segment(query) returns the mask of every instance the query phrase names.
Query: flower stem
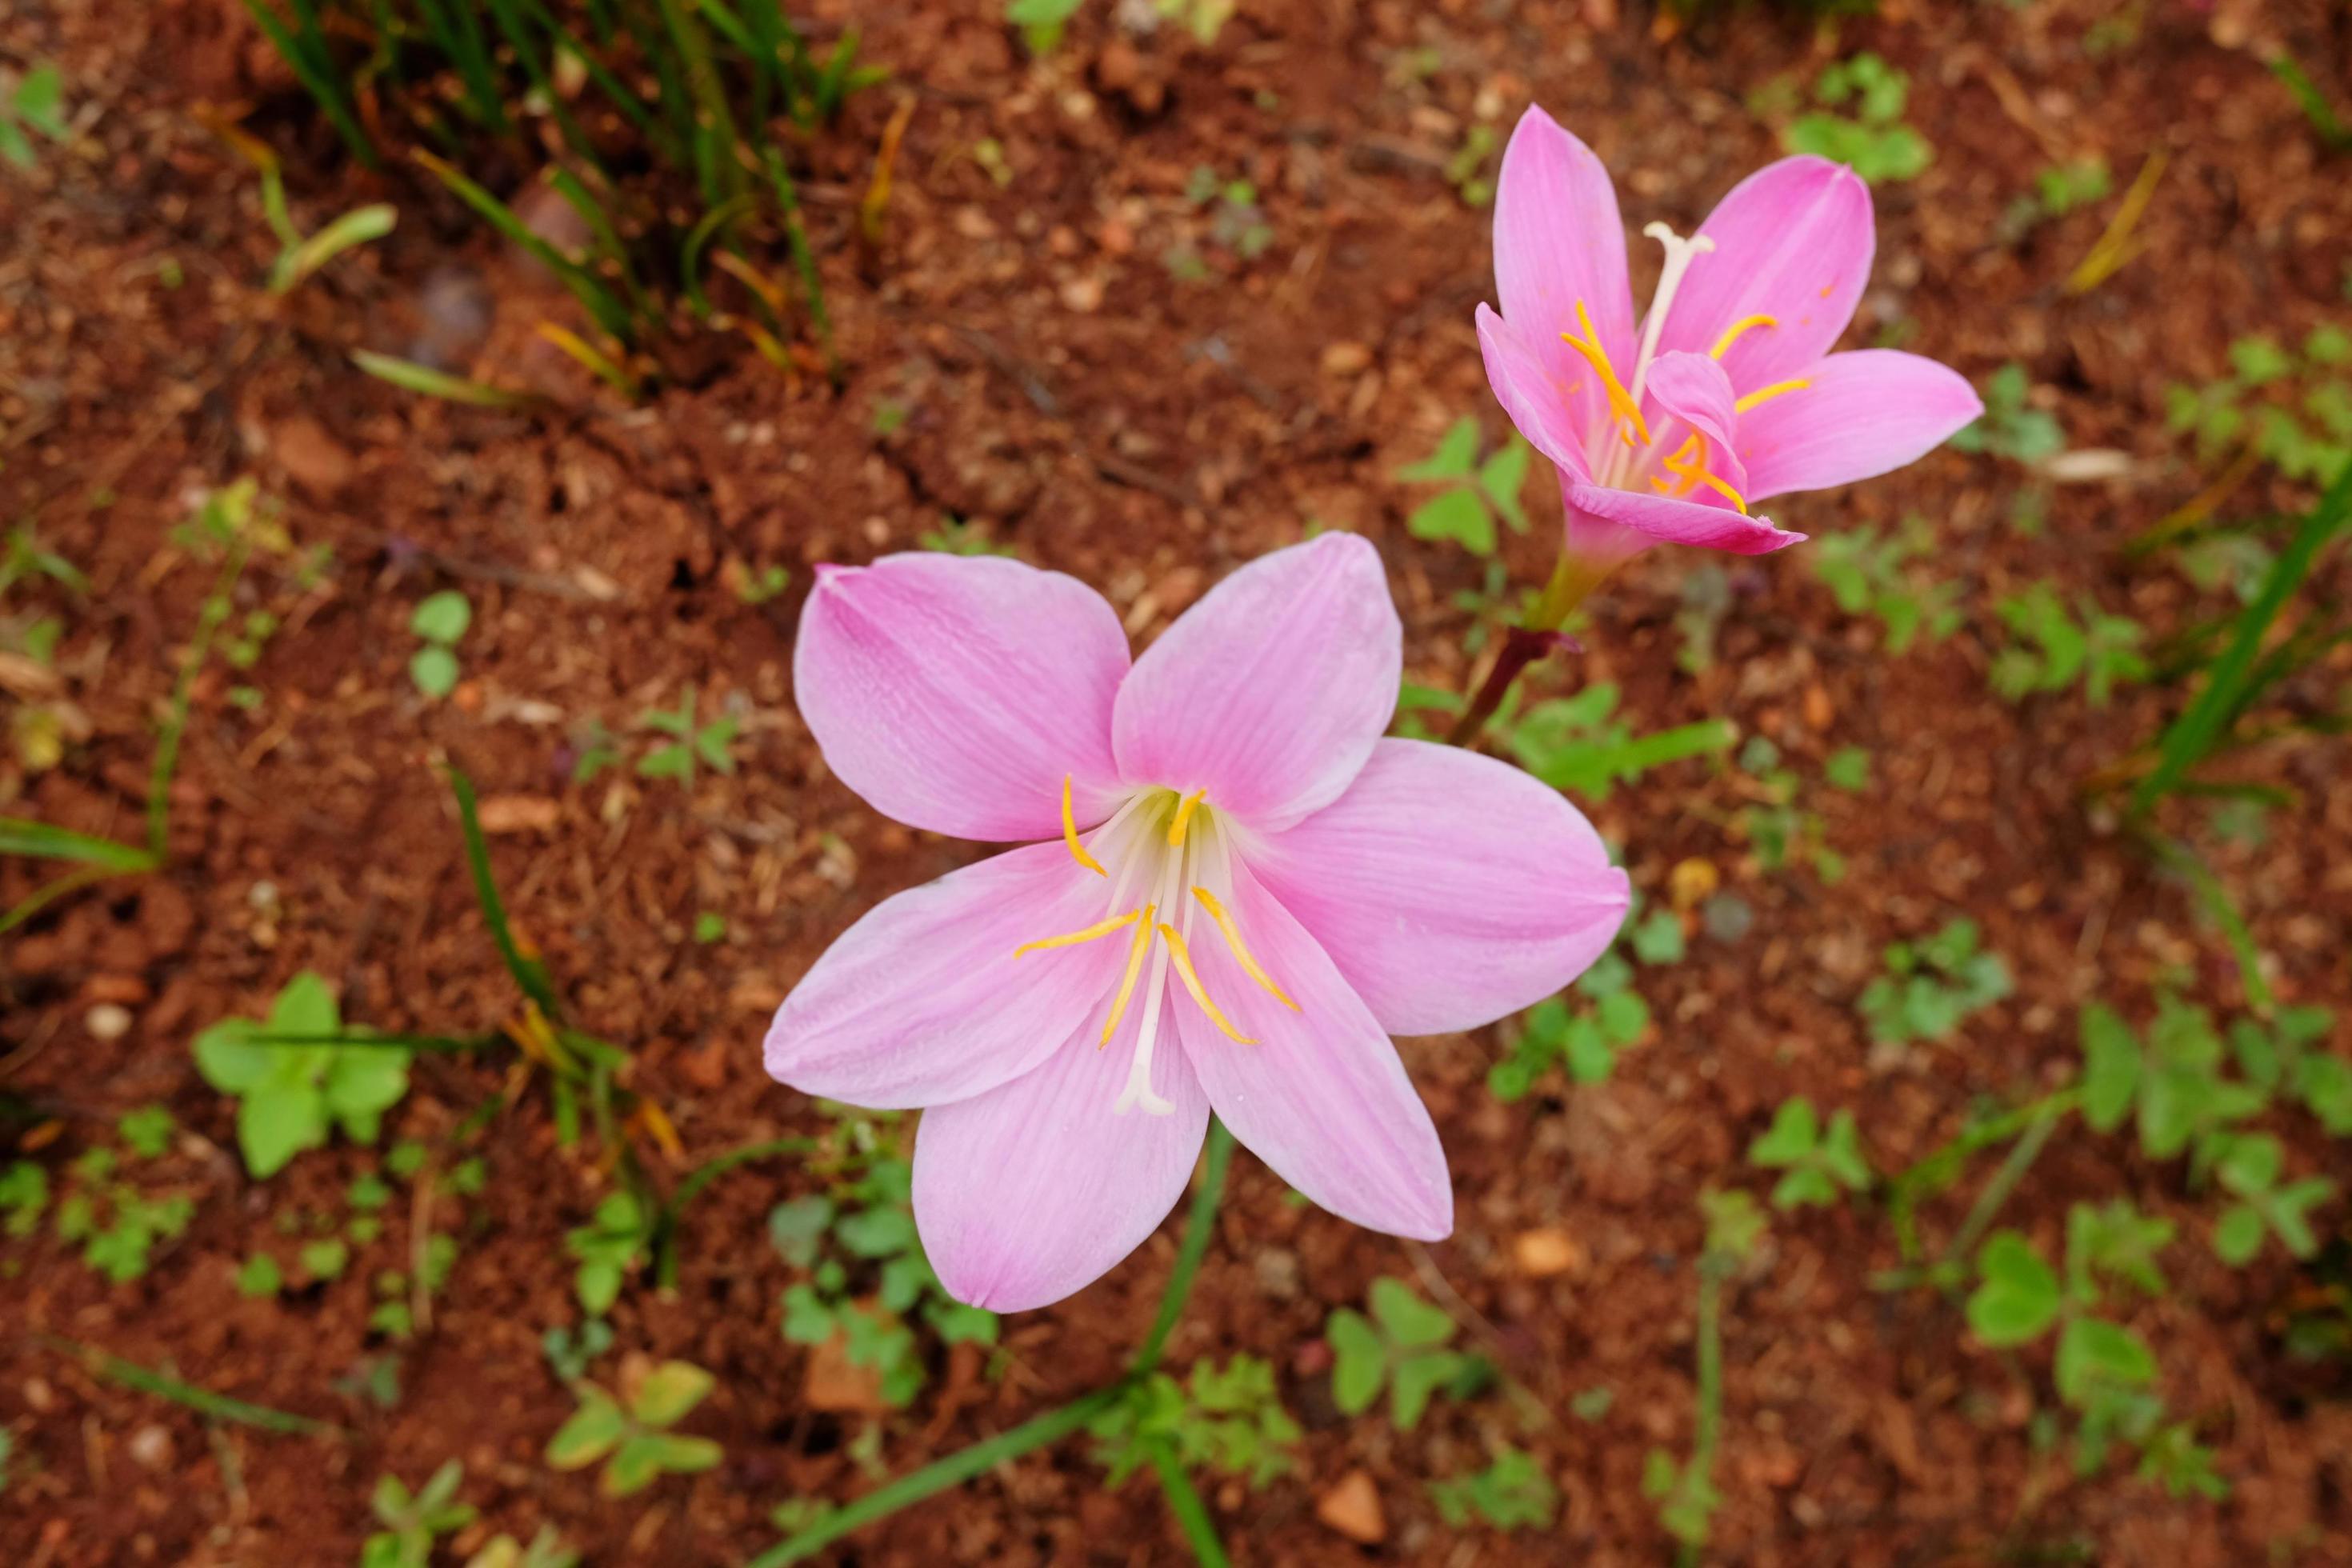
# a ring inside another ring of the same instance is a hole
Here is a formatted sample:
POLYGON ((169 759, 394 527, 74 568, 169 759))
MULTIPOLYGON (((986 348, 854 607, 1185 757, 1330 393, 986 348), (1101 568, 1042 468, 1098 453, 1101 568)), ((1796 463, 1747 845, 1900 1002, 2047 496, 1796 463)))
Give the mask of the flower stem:
POLYGON ((1156 1368, 1167 1341, 1184 1310, 1195 1276, 1208 1248, 1235 1141, 1221 1121, 1212 1117, 1208 1128, 1202 1179, 1188 1217, 1185 1233, 1156 1321, 1130 1363, 1129 1381, 1142 1377, 1156 1368))
POLYGON ((1563 552, 1556 563, 1547 585, 1520 626, 1509 628, 1494 662, 1471 701, 1446 738, 1450 745, 1471 745, 1502 705, 1520 673, 1559 646, 1558 629, 1610 570, 1563 552))
MULTIPOLYGON (((779 1568, 803 1560, 856 1530, 987 1471, 996 1465, 1073 1435, 1127 1395, 1134 1385, 1156 1368, 1165 1343, 1179 1320, 1209 1244, 1235 1140, 1221 1121, 1211 1119, 1206 1142, 1206 1164, 1156 1321, 1122 1378, 1045 1415, 960 1450, 880 1488, 792 1536, 746 1564, 746 1568, 779 1568)), ((1178 1520, 1203 1564, 1223 1565, 1227 1561, 1204 1507, 1173 1456, 1155 1445, 1151 1455, 1178 1520)))
POLYGON ((1192 1483, 1171 1445, 1164 1437, 1149 1440, 1147 1450, 1167 1497, 1171 1510, 1198 1562, 1204 1568, 1229 1568, 1230 1562, 1205 1504, 1192 1483))
POLYGON ((1127 1384, 1124 1380, 1084 1395, 1047 1414, 960 1450, 880 1488, 803 1530, 748 1563, 745 1568, 779 1568, 805 1559, 835 1541, 871 1522, 975 1477, 1001 1463, 1077 1432, 1126 1394, 1127 1384))

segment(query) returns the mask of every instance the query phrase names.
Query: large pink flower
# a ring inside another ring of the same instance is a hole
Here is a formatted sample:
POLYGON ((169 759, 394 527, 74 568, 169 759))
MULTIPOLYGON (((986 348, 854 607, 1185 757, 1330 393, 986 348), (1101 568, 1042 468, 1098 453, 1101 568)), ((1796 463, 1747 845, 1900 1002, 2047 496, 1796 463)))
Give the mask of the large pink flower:
POLYGON ((1337 533, 1270 554, 1225 578, 1133 663, 1112 606, 1076 579, 1001 559, 900 553, 861 569, 820 568, 794 653, 797 701, 832 770, 877 809, 915 827, 981 840, 1039 840, 884 900, 839 938, 788 996, 765 1039, 769 1072, 809 1094, 875 1108, 925 1107, 914 1152, 914 1209, 929 1260, 955 1297, 993 1310, 1040 1307, 1090 1283, 1149 1237, 1183 1193, 1213 1111, 1293 1186, 1333 1214, 1394 1234, 1434 1240, 1451 1231, 1453 1197, 1440 1141, 1388 1037, 1471 1028, 1552 994, 1588 966, 1617 931, 1629 892, 1591 826, 1562 796, 1496 761, 1460 750, 1382 737, 1399 693, 1402 633, 1376 552, 1360 538, 1337 533))
POLYGON ((1493 247, 1501 313, 1481 304, 1475 321, 1491 386, 1517 427, 1560 469, 1571 555, 1600 574, 1662 540, 1756 555, 1801 541, 1748 509, 1782 492, 1826 488, 1885 473, 1920 458, 1982 412, 1965 379, 1932 360, 1892 351, 1827 352, 1850 321, 1869 274, 1875 242, 1869 189, 1849 168, 1814 156, 1791 157, 1767 166, 1736 186, 1689 239, 1654 223, 1643 230, 1665 247, 1663 272, 1637 336, 1616 194, 1598 156, 1536 107, 1517 125, 1504 157, 1496 199, 1493 247))

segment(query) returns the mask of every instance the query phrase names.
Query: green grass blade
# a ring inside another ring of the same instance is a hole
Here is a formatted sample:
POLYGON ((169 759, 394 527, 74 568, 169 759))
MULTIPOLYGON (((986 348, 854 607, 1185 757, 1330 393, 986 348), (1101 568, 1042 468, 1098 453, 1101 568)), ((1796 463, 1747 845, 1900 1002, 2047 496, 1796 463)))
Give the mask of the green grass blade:
POLYGON ((786 1137, 744 1146, 720 1153, 688 1173, 678 1184, 656 1221, 652 1234, 657 1287, 669 1289, 676 1286, 677 1271, 676 1236, 682 1214, 692 1200, 720 1176, 744 1164, 768 1158, 814 1152, 816 1141, 803 1137, 786 1137))
POLYGON ((313 21, 306 28, 309 43, 297 37, 264 0, 243 0, 245 6, 329 120, 355 158, 371 169, 381 167, 377 153, 342 90, 313 21))
POLYGON ((0 853, 72 860, 87 863, 113 875, 153 870, 159 862, 150 851, 106 838, 79 833, 31 819, 0 816, 0 853))
POLYGON ((744 1568, 778 1568, 807 1559, 837 1540, 878 1519, 982 1475, 999 1464, 1075 1434, 1125 1394, 1125 1382, 1092 1392, 1057 1409, 949 1456, 877 1489, 830 1514, 748 1563, 744 1568))
POLYGON ((788 246, 797 274, 801 279, 819 345, 826 363, 829 375, 839 380, 839 366, 834 350, 829 316, 813 248, 801 215, 796 187, 777 148, 768 147, 765 160, 785 227, 788 246))
POLYGON ((1201 1568, 1229 1568, 1230 1560, 1216 1531, 1214 1521, 1168 1438, 1156 1436, 1146 1440, 1145 1447, 1169 1502, 1171 1511, 1201 1568))
POLYGON ((4 934, 28 921, 49 904, 71 893, 118 873, 102 867, 88 866, 41 887, 0 916, 0 934, 4 934))
POLYGON ((551 77, 546 37, 534 34, 516 0, 488 0, 493 17, 513 53, 547 108, 566 144, 576 157, 603 176, 604 171, 593 145, 568 109, 551 77))
POLYGON ((207 658, 215 633, 231 611, 231 597, 251 546, 248 535, 241 530, 231 542, 215 587, 200 612, 197 634, 181 667, 171 703, 158 738, 157 751, 151 773, 146 804, 147 847, 157 865, 165 860, 168 845, 170 795, 191 707, 195 680, 207 658))
POLYGON ((268 284, 271 293, 288 293, 346 249, 386 237, 397 223, 397 210, 388 204, 373 204, 345 213, 279 257, 268 284))
POLYGON ((2129 805, 2132 814, 2143 815, 2208 756, 2237 713, 2272 624, 2314 568, 2319 554, 2352 521, 2352 465, 2347 465, 2271 565, 2257 597, 2241 614, 2232 640, 2214 664, 2207 682, 2196 699, 2163 734, 2157 764, 2134 789, 2129 805))
POLYGON ((416 0, 437 43, 452 61, 465 88, 468 114, 494 132, 503 135, 510 129, 498 72, 480 25, 476 0, 416 0))
POLYGON ((346 1429, 335 1424, 246 1402, 205 1389, 92 1347, 68 1340, 40 1335, 41 1342, 77 1359, 96 1374, 131 1389, 173 1401, 208 1417, 283 1435, 303 1436, 319 1435, 348 1436, 346 1429))
POLYGON ((538 1005, 551 1025, 560 1022, 562 1009, 543 963, 524 955, 512 932, 505 907, 495 882, 479 820, 475 788, 466 774, 453 766, 447 773, 461 819, 466 856, 480 907, 503 962, 523 994, 538 1005))
POLYGON ((524 405, 535 401, 531 395, 510 391, 453 375, 411 361, 364 350, 353 350, 351 356, 355 365, 365 373, 415 394, 478 406, 510 408, 524 405))
MULTIPOLYGON (((557 47, 571 52, 609 101, 646 136, 664 159, 676 161, 681 149, 671 129, 647 110, 637 94, 628 88, 587 46, 562 26, 541 0, 516 0, 525 14, 555 39, 557 47)), ((608 46, 613 36, 611 20, 600 4, 591 8, 601 18, 596 24, 600 40, 608 46)))
POLYGON ((420 151, 413 155, 462 201, 506 237, 543 264, 566 285, 603 329, 625 343, 633 342, 634 319, 626 305, 601 284, 585 266, 566 256, 524 224, 511 208, 444 159, 420 151))

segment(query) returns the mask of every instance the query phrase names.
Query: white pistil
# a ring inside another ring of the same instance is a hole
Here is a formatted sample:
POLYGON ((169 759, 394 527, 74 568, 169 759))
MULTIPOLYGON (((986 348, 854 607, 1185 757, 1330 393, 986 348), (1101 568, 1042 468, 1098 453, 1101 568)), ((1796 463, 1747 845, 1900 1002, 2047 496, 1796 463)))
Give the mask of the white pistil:
POLYGON ((1671 305, 1691 264, 1701 255, 1710 253, 1716 248, 1711 239, 1696 236, 1687 238, 1678 236, 1662 222, 1653 222, 1643 229, 1644 236, 1658 240, 1664 251, 1663 268, 1645 321, 1629 393, 1637 405, 1642 397, 1648 368, 1654 357, 1671 305))
MULTIPOLYGON (((1139 1104, 1150 1115, 1162 1116, 1173 1113, 1174 1104, 1153 1091, 1150 1082, 1151 1065, 1160 1021, 1170 959, 1166 942, 1155 942, 1149 960, 1150 969, 1137 1004, 1143 1009, 1138 1022, 1138 1036, 1127 1083, 1113 1107, 1113 1113, 1122 1115, 1139 1104)), ((1173 912, 1181 889, 1181 874, 1190 849, 1160 847, 1161 871, 1159 909, 1173 912)))

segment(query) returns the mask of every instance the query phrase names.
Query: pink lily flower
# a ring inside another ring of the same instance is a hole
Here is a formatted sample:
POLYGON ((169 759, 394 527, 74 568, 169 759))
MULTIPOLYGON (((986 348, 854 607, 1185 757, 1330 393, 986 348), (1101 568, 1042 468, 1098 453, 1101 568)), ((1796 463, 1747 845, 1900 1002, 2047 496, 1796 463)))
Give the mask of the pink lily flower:
POLYGON ((1643 231, 1665 247, 1664 268, 1647 313, 1635 327, 1616 194, 1599 157, 1538 108, 1528 109, 1506 150, 1496 197, 1493 246, 1501 313, 1481 303, 1475 321, 1491 386, 1519 432, 1559 468, 1568 520, 1568 552, 1587 584, 1659 541, 1759 555, 1803 540, 1749 510, 1770 497, 1872 478, 1915 461, 1982 413, 1980 400, 1959 374, 1922 356, 1885 350, 1828 352, 1853 316, 1875 251, 1869 187, 1847 167, 1812 155, 1787 158, 1756 172, 1729 193, 1690 238, 1654 222, 1643 231))
POLYGON ((1295 1188, 1336 1215, 1396 1235, 1435 1240, 1452 1229, 1452 1189, 1439 1137, 1388 1036, 1465 1030, 1554 994, 1607 947, 1628 905, 1628 884, 1580 811, 1521 772, 1468 751, 1382 737, 1399 696, 1402 635, 1376 552, 1360 537, 1334 533, 1265 556, 1226 577, 1132 662, 1118 615, 1076 579, 1003 559, 898 553, 863 568, 820 567, 794 651, 797 702, 834 773, 877 810, 914 827, 982 841, 1034 841, 880 902, 832 945, 782 1003, 764 1042, 770 1074, 801 1091, 875 1109, 925 1108, 913 1152, 913 1208, 929 1258, 950 1292, 966 1303, 1007 1311, 1056 1301, 1105 1273, 1153 1232, 1186 1188, 1213 1112, 1295 1188))

